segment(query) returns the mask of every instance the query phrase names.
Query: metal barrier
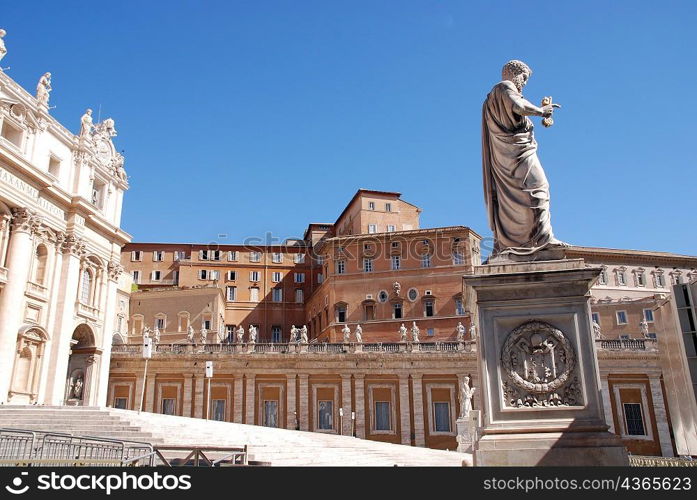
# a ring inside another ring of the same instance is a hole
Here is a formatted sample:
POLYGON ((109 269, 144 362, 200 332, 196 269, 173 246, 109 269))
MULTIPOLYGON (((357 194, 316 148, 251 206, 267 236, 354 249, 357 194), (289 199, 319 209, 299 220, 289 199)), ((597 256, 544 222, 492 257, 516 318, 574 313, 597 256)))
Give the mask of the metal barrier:
POLYGON ((36 433, 32 431, 9 429, 0 429, 0 460, 23 459, 28 459, 33 457, 35 453, 36 439, 36 433))
POLYGON ((248 456, 247 445, 243 447, 202 447, 180 446, 166 446, 156 447, 152 454, 154 461, 153 465, 161 465, 171 467, 175 466, 214 467, 239 465, 241 466, 248 465, 248 456), (212 454, 218 455, 216 458, 212 454))

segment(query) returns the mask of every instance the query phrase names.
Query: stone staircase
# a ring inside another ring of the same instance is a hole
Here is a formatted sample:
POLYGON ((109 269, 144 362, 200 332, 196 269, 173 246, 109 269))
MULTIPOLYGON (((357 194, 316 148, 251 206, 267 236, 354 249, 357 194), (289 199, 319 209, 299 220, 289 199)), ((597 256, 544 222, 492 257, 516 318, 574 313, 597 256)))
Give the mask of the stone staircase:
POLYGON ((472 457, 468 454, 371 441, 346 436, 270 428, 251 425, 212 421, 199 419, 108 408, 84 407, 11 406, 0 406, 0 428, 14 428, 48 432, 64 432, 72 434, 148 442, 156 445, 219 446, 247 446, 251 460, 270 462, 272 466, 456 466, 471 465, 472 457))

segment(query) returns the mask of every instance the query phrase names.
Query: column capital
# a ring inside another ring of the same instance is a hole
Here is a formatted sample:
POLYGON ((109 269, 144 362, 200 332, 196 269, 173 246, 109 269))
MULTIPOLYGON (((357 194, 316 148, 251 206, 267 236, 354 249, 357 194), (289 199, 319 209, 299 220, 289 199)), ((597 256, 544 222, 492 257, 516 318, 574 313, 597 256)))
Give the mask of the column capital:
POLYGON ((66 234, 66 235, 62 245, 62 249, 63 253, 72 255, 81 258, 86 254, 86 246, 84 240, 72 233, 66 234))
POLYGON ((351 376, 351 374, 340 374, 340 376, 343 380, 350 379, 351 379, 352 374, 351 376))
POLYGON ((416 380, 420 380, 423 378, 423 374, 421 373, 412 373, 411 375, 412 379, 416 380))
POLYGON ((30 234, 35 234, 38 230, 42 222, 42 218, 37 215, 35 211, 27 208, 12 208, 12 230, 15 232, 22 232, 30 234))
POLYGON ((305 380, 309 379, 309 374, 297 374, 298 378, 302 379, 300 380, 305 380))
POLYGON ((118 281, 119 277, 123 273, 124 269, 118 261, 110 261, 107 265, 107 269, 110 281, 118 281))
POLYGON ((365 378, 365 374, 361 373, 357 374, 355 374, 353 375, 355 379, 359 380, 363 380, 365 378))
POLYGON ((296 374, 295 373, 291 374, 287 374, 289 373, 286 374, 287 380, 295 380, 296 376, 296 374))

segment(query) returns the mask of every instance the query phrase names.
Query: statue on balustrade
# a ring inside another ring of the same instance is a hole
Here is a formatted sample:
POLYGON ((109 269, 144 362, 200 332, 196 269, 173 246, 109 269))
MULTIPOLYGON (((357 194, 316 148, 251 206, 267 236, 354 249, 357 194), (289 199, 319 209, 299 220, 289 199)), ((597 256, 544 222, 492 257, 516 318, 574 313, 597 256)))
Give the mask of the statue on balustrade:
POLYGON ((456 327, 456 338, 458 342, 462 342, 464 341, 465 329, 464 325, 460 322, 459 321, 456 327))
POLYGON ((250 325, 249 328, 249 343, 251 344, 255 344, 257 339, 257 329, 254 325, 250 325))
POLYGON ((193 328, 190 324, 187 329, 187 342, 193 345, 195 337, 195 333, 193 328))
POLYGON ((155 326, 153 334, 153 343, 156 345, 160 343, 161 333, 158 327, 156 326, 155 326))
POLYGON ((149 339, 150 337, 150 333, 151 331, 149 327, 145 326, 143 329, 143 341, 144 345, 146 343, 146 339, 149 339))
POLYGON ((348 326, 346 324, 342 330, 343 336, 343 343, 345 343, 345 344, 350 342, 350 336, 351 332, 348 326))
POLYGON ((469 328, 470 340, 476 340, 477 336, 477 326, 473 323, 472 323, 469 328))
POLYGON ((472 408, 472 404, 471 400, 476 390, 476 388, 469 386, 470 376, 465 376, 462 382, 460 392, 460 413, 459 418, 466 418, 472 408))
POLYGON ((362 328, 360 324, 358 324, 355 329, 355 335, 357 344, 358 343, 362 343, 362 328))
POLYGON ((400 342, 407 342, 407 329, 404 324, 403 322, 399 328, 400 342))
POLYGON ((598 340, 603 339, 603 335, 602 334, 600 325, 594 320, 592 325, 595 339, 598 340))
POLYGON ((415 344, 420 342, 419 337, 420 331, 415 321, 414 320, 411 330, 412 336, 412 340, 415 344))
POLYGON ((302 329, 301 327, 301 343, 303 344, 307 344, 308 342, 308 331, 306 325, 303 325, 302 329))
POLYGON ((207 336, 208 332, 206 328, 204 327, 202 327, 200 333, 200 344, 206 344, 207 340, 207 336))
POLYGON ((42 75, 37 85, 36 98, 40 106, 48 107, 49 94, 52 89, 51 84, 51 72, 47 72, 43 75, 42 75))
POLYGON ((644 338, 648 338, 649 332, 649 325, 646 319, 644 317, 640 323, 640 331, 642 335, 644 338))
POLYGON ((289 342, 292 343, 297 343, 299 334, 299 329, 294 326, 296 325, 292 325, 291 328, 289 342))

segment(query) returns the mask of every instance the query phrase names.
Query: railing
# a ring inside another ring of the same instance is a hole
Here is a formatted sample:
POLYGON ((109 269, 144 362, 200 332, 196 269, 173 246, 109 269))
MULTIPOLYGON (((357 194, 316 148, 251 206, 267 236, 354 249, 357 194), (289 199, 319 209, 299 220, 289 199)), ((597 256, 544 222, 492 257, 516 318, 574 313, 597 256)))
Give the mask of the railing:
POLYGON ((52 433, 43 433, 13 429, 0 429, 0 465, 7 466, 94 466, 153 465, 151 456, 153 449, 151 444, 142 442, 126 441, 86 436, 75 436, 70 434, 52 433))
POLYGON ((638 456, 636 455, 629 455, 629 465, 635 467, 697 467, 697 460, 688 458, 670 457, 638 456))
POLYGON ((656 339, 616 339, 610 340, 602 339, 596 341, 601 349, 610 350, 622 350, 637 351, 656 350, 656 339))
POLYGON ((176 446, 159 446, 155 448, 152 454, 154 461, 153 465, 176 466, 193 466, 197 467, 202 466, 214 467, 219 466, 248 465, 248 456, 247 445, 243 447, 198 447, 176 446))
POLYGON ((77 303, 78 310, 78 314, 82 314, 88 316, 92 318, 98 318, 98 308, 90 306, 81 302, 77 303))
POLYGON ((26 292, 33 295, 37 296, 41 298, 46 298, 48 291, 47 287, 37 283, 31 282, 27 282, 26 292))

